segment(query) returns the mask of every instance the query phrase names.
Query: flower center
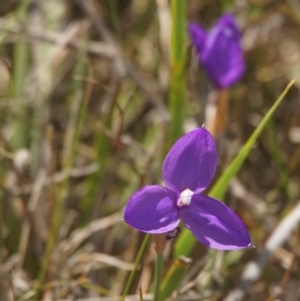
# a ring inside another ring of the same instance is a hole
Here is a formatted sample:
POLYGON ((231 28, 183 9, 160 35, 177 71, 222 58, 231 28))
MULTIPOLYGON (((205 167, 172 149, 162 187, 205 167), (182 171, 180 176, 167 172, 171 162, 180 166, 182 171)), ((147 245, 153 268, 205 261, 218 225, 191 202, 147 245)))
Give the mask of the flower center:
POLYGON ((178 198, 177 205, 180 207, 186 205, 190 205, 192 197, 192 195, 195 193, 189 189, 185 189, 180 195, 179 200, 178 198))

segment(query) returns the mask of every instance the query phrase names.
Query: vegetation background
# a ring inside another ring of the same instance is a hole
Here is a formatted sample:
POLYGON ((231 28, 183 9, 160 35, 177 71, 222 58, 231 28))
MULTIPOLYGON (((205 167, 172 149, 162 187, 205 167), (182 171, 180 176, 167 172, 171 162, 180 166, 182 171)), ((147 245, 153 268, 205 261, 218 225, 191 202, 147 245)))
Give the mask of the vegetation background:
POLYGON ((300 274, 299 212, 300 186, 300 80, 295 82, 275 113, 266 114, 291 80, 300 74, 300 6, 297 0, 202 1, 190 0, 108 0, 46 0, 1 0, 0 5, 0 257, 0 301, 45 300, 126 300, 151 300, 153 289, 159 287, 161 300, 241 300, 299 300, 300 274), (184 232, 166 245, 160 283, 154 268, 156 256, 151 238, 133 229, 122 221, 123 209, 132 193, 145 184, 159 183, 161 179, 161 164, 166 152, 180 134, 209 121, 204 118, 212 87, 198 63, 186 33, 186 22, 195 21, 208 29, 227 10, 234 14, 242 31, 242 41, 247 68, 244 78, 230 90, 227 122, 217 140, 220 158, 218 173, 215 180, 225 194, 218 197, 237 212, 249 229, 255 248, 231 252, 211 251, 199 243, 193 244, 184 232), (182 50, 180 76, 176 78, 176 51, 182 50), (255 129, 263 130, 261 134, 249 139, 255 129), (249 145, 245 152, 240 152, 243 145, 249 145), (239 162, 233 160, 237 154, 239 162))

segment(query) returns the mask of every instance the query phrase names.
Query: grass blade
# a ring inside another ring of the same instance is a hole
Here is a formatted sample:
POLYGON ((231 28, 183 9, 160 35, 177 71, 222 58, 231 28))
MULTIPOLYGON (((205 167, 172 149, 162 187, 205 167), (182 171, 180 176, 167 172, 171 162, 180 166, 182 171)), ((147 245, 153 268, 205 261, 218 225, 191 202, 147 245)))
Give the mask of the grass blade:
POLYGON ((185 112, 185 108, 186 94, 185 95, 186 87, 185 76, 184 72, 186 44, 186 1, 178 0, 174 0, 171 2, 172 20, 172 26, 170 62, 171 68, 170 80, 169 103, 169 107, 171 115, 170 128, 167 147, 169 148, 182 133, 183 124, 185 112))

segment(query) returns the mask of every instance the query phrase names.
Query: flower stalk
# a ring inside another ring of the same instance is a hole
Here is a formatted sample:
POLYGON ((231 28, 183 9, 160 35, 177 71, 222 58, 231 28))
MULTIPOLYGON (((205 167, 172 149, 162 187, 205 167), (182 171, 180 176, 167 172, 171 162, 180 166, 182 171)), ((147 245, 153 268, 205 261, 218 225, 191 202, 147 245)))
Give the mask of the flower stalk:
POLYGON ((134 276, 136 272, 141 259, 143 255, 149 240, 150 236, 148 233, 144 238, 141 246, 136 257, 136 259, 134 263, 134 267, 130 274, 126 283, 125 288, 122 295, 122 299, 120 300, 124 301, 127 295, 133 280, 134 276))
POLYGON ((163 268, 164 262, 162 253, 158 254, 157 254, 155 262, 154 282, 154 292, 153 301, 162 301, 160 294, 160 286, 162 278, 163 268))
POLYGON ((228 115, 228 89, 219 89, 211 91, 211 92, 208 98, 205 117, 205 125, 208 130, 214 138, 217 138, 225 132, 226 128, 226 123, 228 115))
POLYGON ((172 25, 170 55, 170 65, 171 69, 170 78, 169 103, 169 108, 171 116, 169 132, 167 144, 168 149, 174 142, 177 139, 182 135, 183 125, 185 113, 186 89, 186 85, 184 73, 186 41, 186 5, 187 1, 179 0, 172 0, 171 3, 172 25))

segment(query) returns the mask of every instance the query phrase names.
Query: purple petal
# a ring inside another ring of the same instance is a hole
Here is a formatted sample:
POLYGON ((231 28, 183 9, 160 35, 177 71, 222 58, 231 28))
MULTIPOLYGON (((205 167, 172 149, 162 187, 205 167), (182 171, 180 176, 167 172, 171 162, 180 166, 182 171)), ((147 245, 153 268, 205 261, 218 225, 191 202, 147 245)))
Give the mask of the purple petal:
POLYGON ((217 165, 217 153, 215 143, 210 133, 205 128, 200 128, 190 132, 177 140, 167 155, 163 165, 163 179, 168 188, 179 194, 186 189, 190 189, 196 193, 203 191, 210 183, 214 175, 217 165))
POLYGON ((207 35, 204 29, 197 24, 195 23, 189 23, 188 27, 188 31, 193 44, 195 47, 198 54, 201 53, 205 43, 207 35))
POLYGON ((252 246, 248 232, 245 226, 238 216, 228 207, 223 203, 207 196, 199 195, 194 195, 190 205, 181 207, 180 211, 181 217, 184 223, 192 232, 195 237, 203 244, 214 249, 225 250, 236 250, 252 246))
POLYGON ((177 227, 179 223, 179 214, 176 205, 176 197, 173 192, 164 187, 156 185, 146 186, 134 194, 129 201, 125 210, 124 219, 131 226, 141 231, 154 234, 162 233, 170 231, 177 227))
POLYGON ((236 83, 242 76, 245 70, 245 65, 243 57, 243 52, 240 43, 240 32, 235 21, 233 16, 229 14, 226 14, 218 20, 208 35, 205 45, 202 50, 200 56, 200 60, 208 75, 216 86, 219 88, 226 88, 236 83))

